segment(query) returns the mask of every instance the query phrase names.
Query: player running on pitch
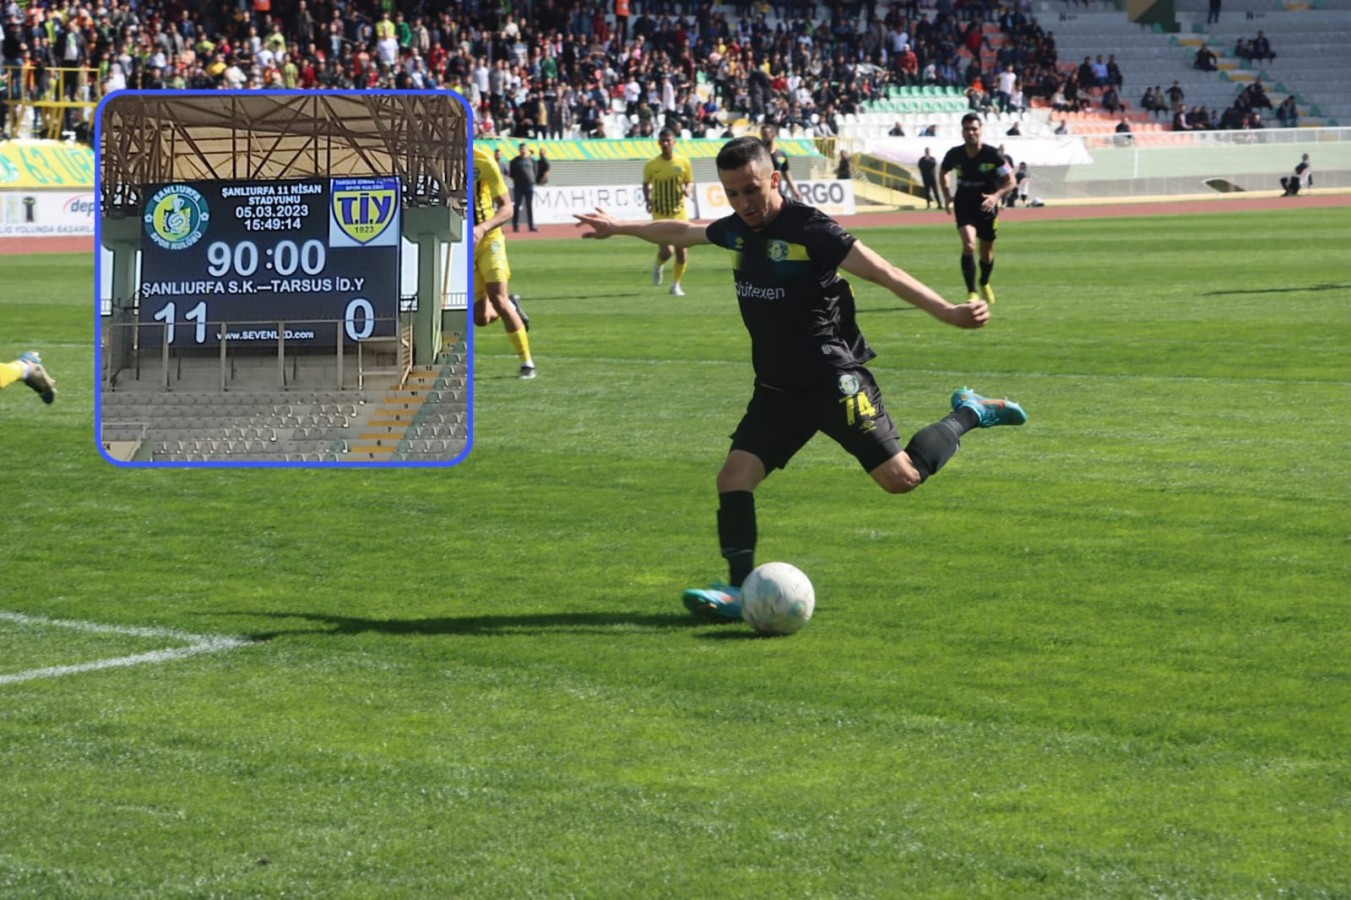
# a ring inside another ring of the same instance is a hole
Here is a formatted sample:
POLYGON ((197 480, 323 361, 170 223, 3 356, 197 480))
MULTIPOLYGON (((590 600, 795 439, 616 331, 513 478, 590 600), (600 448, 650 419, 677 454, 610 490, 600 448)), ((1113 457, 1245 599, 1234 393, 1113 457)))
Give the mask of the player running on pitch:
POLYGON ((472 159, 473 234, 474 320, 476 325, 483 326, 501 318, 509 341, 520 358, 519 378, 528 380, 536 377, 536 368, 531 355, 529 340, 529 320, 521 309, 518 297, 509 292, 510 271, 502 225, 512 217, 514 209, 498 164, 485 150, 474 148, 472 159))
POLYGON ((947 324, 966 329, 982 328, 991 315, 984 300, 956 306, 864 245, 821 211, 781 196, 770 156, 762 142, 745 136, 726 143, 716 159, 719 177, 734 213, 706 226, 674 221, 617 221, 601 210, 576 216, 589 239, 628 234, 656 244, 687 246, 713 244, 728 250, 742 318, 751 336, 755 389, 718 476, 717 533, 728 568, 728 583, 684 592, 685 605, 699 615, 728 620, 740 619, 739 586, 753 568, 758 532, 753 492, 772 470, 783 467, 819 431, 825 432, 854 456, 879 486, 890 493, 907 493, 938 471, 958 450, 960 437, 976 427, 1024 424, 1027 414, 1014 402, 984 398, 965 387, 951 394, 951 414, 917 432, 904 447, 867 364, 875 355, 856 326, 853 290, 837 269, 872 282, 947 324))
MULTIPOLYGON (((675 133, 669 128, 662 128, 658 140, 661 153, 645 165, 642 185, 646 207, 655 220, 670 219, 688 221, 686 204, 694 183, 692 165, 687 157, 674 153, 675 133)), ((663 245, 658 248, 657 256, 652 268, 653 285, 661 285, 664 263, 674 255, 672 282, 669 293, 676 296, 685 296, 681 283, 687 264, 687 248, 663 245)))
POLYGON ((961 119, 964 143, 949 150, 941 163, 939 179, 945 206, 953 211, 962 243, 961 269, 968 291, 968 300, 982 299, 990 303, 996 300, 989 281, 994 265, 994 243, 997 237, 998 213, 1006 195, 1016 188, 1016 179, 1008 163, 996 149, 982 143, 982 123, 979 114, 969 113, 961 119), (978 239, 980 250, 979 294, 977 290, 975 254, 978 239), (955 197, 950 190, 948 174, 956 170, 957 187, 955 197))

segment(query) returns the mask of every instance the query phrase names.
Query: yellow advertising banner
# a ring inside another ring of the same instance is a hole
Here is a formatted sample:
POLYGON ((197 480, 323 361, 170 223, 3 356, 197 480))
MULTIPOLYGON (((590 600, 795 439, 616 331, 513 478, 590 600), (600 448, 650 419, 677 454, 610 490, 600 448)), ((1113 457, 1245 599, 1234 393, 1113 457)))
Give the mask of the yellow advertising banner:
POLYGON ((95 161, 93 149, 83 144, 49 140, 0 141, 0 190, 11 189, 29 190, 34 189, 81 188, 92 189, 95 182, 95 161))

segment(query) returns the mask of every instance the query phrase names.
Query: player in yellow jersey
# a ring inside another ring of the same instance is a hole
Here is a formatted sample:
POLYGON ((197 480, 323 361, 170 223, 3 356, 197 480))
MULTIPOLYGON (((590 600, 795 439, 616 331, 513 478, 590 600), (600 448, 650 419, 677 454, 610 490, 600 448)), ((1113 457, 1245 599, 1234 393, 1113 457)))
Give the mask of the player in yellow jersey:
POLYGON ((11 362, 0 363, 0 390, 20 381, 25 383, 40 395, 44 403, 51 404, 54 400, 56 392, 54 380, 47 373, 41 362, 39 354, 33 350, 20 355, 18 359, 11 362))
MULTIPOLYGON (((646 205, 654 220, 673 220, 688 221, 686 205, 693 183, 692 164, 688 158, 674 153, 675 135, 671 128, 662 128, 657 139, 662 152, 645 165, 643 176, 643 189, 646 205)), ((673 279, 669 293, 676 296, 685 296, 680 283, 687 265, 687 248, 660 244, 652 272, 653 285, 661 285, 664 263, 674 255, 673 279)))
POLYGON ((499 166, 489 153, 476 147, 473 154, 474 322, 481 327, 501 318, 507 335, 521 361, 519 378, 532 380, 537 374, 531 355, 528 337, 528 322, 515 299, 509 292, 510 269, 506 252, 505 237, 500 227, 512 218, 513 205, 499 166))

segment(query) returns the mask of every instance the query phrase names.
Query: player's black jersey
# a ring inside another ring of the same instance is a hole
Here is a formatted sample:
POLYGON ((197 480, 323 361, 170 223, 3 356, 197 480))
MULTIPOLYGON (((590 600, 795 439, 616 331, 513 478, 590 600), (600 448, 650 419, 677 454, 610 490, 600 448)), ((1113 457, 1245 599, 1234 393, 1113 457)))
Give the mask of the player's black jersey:
POLYGON ((857 327, 852 287, 836 270, 857 240, 827 215, 812 207, 788 199, 777 217, 762 230, 754 231, 734 214, 710 223, 705 232, 711 243, 729 250, 741 314, 752 341, 752 361, 757 384, 785 390, 808 390, 841 372, 859 367, 875 356, 857 327))
POLYGON ((958 172, 955 200, 963 200, 994 192, 1000 188, 1009 170, 1006 159, 993 147, 983 143, 974 158, 967 155, 965 145, 959 145, 949 150, 943 160, 940 171, 945 175, 954 169, 958 172))

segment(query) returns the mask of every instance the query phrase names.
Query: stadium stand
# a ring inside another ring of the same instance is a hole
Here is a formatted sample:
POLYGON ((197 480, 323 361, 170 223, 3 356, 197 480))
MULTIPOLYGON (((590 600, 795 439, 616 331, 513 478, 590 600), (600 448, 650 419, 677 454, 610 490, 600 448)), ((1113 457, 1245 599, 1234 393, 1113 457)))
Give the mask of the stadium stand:
MULTIPOLYGON (((449 461, 463 452, 468 436, 466 346, 458 336, 451 336, 433 365, 414 367, 405 381, 355 390, 328 390, 296 382, 285 392, 257 389, 272 370, 271 363, 239 366, 240 383, 250 388, 224 392, 212 389, 217 363, 206 359, 183 359, 175 391, 161 391, 153 374, 142 381, 123 381, 121 389, 102 392, 101 440, 107 453, 123 461, 216 462, 354 462, 415 460, 449 461)), ((327 381, 327 373, 315 373, 315 382, 327 381)))
MULTIPOLYGON (((186 11, 163 0, 117 0, 92 8, 60 1, 6 4, 4 118, 8 135, 87 135, 91 106, 108 90, 128 88, 451 88, 469 99, 480 135, 520 139, 646 136, 667 124, 687 139, 748 133, 763 119, 779 124, 782 138, 815 138, 823 155, 816 174, 829 172, 844 141, 880 139, 898 122, 910 137, 932 126, 938 145, 959 140, 958 120, 968 105, 965 88, 975 78, 990 96, 997 67, 1014 50, 1030 109, 988 113, 986 133, 998 138, 1017 120, 1023 138, 1049 137, 1062 117, 1074 135, 1107 138, 1118 120, 1097 114, 1099 94, 1089 91, 1092 109, 1065 117, 1050 115, 1043 63, 1062 72, 1085 57, 1114 52, 1125 80, 1122 92, 1138 147, 1162 139, 1163 124, 1136 108, 1146 86, 1180 84, 1188 106, 1224 110, 1259 76, 1273 105, 1293 94, 1302 126, 1351 124, 1351 77, 1339 58, 1351 40, 1351 0, 1226 0, 1220 23, 1206 24, 1206 0, 1176 0, 1178 30, 1131 24, 1123 3, 1100 0, 1033 0, 1015 7, 1056 38, 1050 61, 1042 59, 1042 40, 1019 37, 1006 20, 1015 6, 984 0, 880 4, 636 3, 623 40, 617 40, 608 3, 533 3, 507 13, 500 6, 317 0, 308 4, 201 5, 186 11), (1235 43, 1263 29, 1278 54, 1274 61, 1250 63, 1232 55, 1235 43), (902 79, 893 63, 901 34, 918 55, 917 76, 902 79), (384 6, 399 6, 407 12, 394 38, 382 38, 375 29, 384 6), (57 53, 73 22, 85 42, 73 68, 57 53), (1200 41, 1219 53, 1218 72, 1200 73, 1190 63, 1200 41)), ((589 163, 555 162, 554 184, 578 183, 589 163)), ((1277 124, 1264 109, 1267 128, 1277 124)))
MULTIPOLYGON (((1079 59, 1112 48, 1126 77, 1126 98, 1134 107, 1148 85, 1168 88, 1175 80, 1184 91, 1186 106, 1222 111, 1233 104, 1241 90, 1260 75, 1274 104, 1293 93, 1299 103, 1301 124, 1312 126, 1351 122, 1351 75, 1340 60, 1351 40, 1351 11, 1323 9, 1274 8, 1264 0, 1227 0, 1222 24, 1206 25, 1206 0, 1181 0, 1178 16, 1183 31, 1171 34, 1131 24, 1121 12, 1083 12, 1066 15, 1054 27, 1062 59, 1079 59), (1252 38, 1260 27, 1280 53, 1276 61, 1255 65, 1238 59, 1231 53, 1239 38, 1252 38), (1205 42, 1219 57, 1218 72, 1203 72, 1192 67, 1195 52, 1205 42)), ((1271 111, 1263 111, 1271 126, 1275 124, 1271 111)))
MULTIPOLYGON (((688 139, 744 131, 763 117, 782 118, 782 137, 829 137, 862 124, 870 137, 877 122, 848 117, 887 111, 903 114, 907 132, 933 123, 924 116, 952 111, 937 100, 959 98, 978 73, 988 94, 996 67, 1011 43, 1006 6, 986 0, 956 4, 775 6, 768 4, 636 4, 625 41, 613 40, 614 20, 604 4, 525 6, 531 15, 503 15, 496 5, 475 7, 396 4, 407 11, 392 41, 376 33, 383 4, 377 0, 279 5, 273 14, 265 4, 188 8, 162 0, 117 1, 92 7, 71 3, 6 4, 3 115, 9 136, 87 135, 91 105, 108 91, 124 88, 452 88, 473 104, 481 134, 523 138, 650 135, 666 124, 688 139), (952 61, 952 79, 901 78, 894 61, 900 34, 918 54, 918 71, 952 61)), ((1190 105, 1228 106, 1243 83, 1261 72, 1273 95, 1297 94, 1304 125, 1351 121, 1351 90, 1338 57, 1351 35, 1351 0, 1226 0, 1222 23, 1206 26, 1206 0, 1178 0, 1179 34, 1132 25, 1114 3, 1046 1, 1019 6, 1055 35, 1060 66, 1102 53, 1115 53, 1127 80, 1123 96, 1134 105, 1147 84, 1181 81, 1190 105), (1261 28, 1279 51, 1276 61, 1254 68, 1231 56, 1234 43, 1261 28), (1220 72, 1207 77, 1189 67, 1196 42, 1205 40, 1220 53, 1220 72)), ((1035 61, 1024 57, 1016 67, 1025 75, 1035 61)))
POLYGON ((1179 40, 1202 35, 1223 52, 1221 70, 1229 81, 1241 85, 1260 73, 1276 103, 1291 93, 1301 101, 1301 124, 1309 126, 1337 126, 1351 124, 1351 72, 1345 66, 1345 52, 1351 44, 1351 0, 1320 0, 1316 3, 1272 3, 1261 0, 1226 0, 1221 23, 1206 25, 1205 0, 1178 0, 1178 19, 1182 29, 1179 40), (1248 64, 1234 57, 1232 51, 1240 39, 1252 39, 1258 30, 1263 31, 1277 54, 1276 60, 1248 64))

